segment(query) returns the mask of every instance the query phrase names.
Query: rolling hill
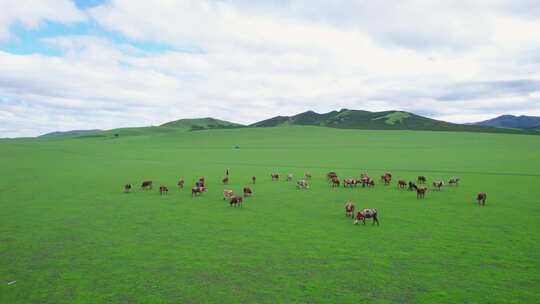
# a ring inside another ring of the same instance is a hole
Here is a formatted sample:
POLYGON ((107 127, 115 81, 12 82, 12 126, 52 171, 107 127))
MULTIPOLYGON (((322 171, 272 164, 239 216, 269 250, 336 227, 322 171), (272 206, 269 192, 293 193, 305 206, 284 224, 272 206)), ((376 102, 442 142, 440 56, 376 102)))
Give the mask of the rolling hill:
POLYGON ((161 127, 178 128, 188 128, 192 130, 203 129, 229 128, 243 127, 243 125, 238 124, 226 121, 208 117, 206 118, 182 119, 165 123, 159 126, 161 127))
POLYGON ((529 116, 523 115, 519 116, 509 115, 502 115, 495 118, 475 123, 473 124, 477 125, 490 126, 506 128, 529 129, 540 129, 540 117, 534 116, 529 116))
POLYGON ((102 131, 98 129, 92 129, 90 130, 78 130, 62 131, 58 131, 47 133, 39 136, 37 137, 43 138, 54 137, 73 136, 77 136, 102 131))
POLYGON ((442 131, 460 131, 477 132, 500 133, 537 133, 531 129, 526 131, 498 128, 490 126, 457 124, 431 119, 411 113, 402 111, 391 111, 375 112, 356 110, 343 109, 339 111, 333 111, 321 114, 311 111, 304 112, 293 116, 278 116, 252 124, 250 127, 270 127, 290 125, 305 125, 320 126, 349 129, 395 130, 419 130, 442 131))

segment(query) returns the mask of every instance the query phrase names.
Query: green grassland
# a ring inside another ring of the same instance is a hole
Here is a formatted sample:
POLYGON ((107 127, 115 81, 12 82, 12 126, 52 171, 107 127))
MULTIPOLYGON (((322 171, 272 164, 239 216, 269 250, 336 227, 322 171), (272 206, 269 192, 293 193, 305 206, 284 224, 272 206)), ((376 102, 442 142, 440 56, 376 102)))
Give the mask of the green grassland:
POLYGON ((539 303, 540 284, 540 136, 455 132, 391 131, 350 130, 307 126, 203 130, 194 132, 169 128, 124 129, 117 138, 106 132, 91 136, 38 139, 0 140, 0 303, 393 303, 539 303), (387 187, 378 184, 374 189, 334 189, 327 184, 324 175, 333 169, 341 177, 355 177, 365 170, 376 177, 389 170, 396 179, 414 179, 421 174, 431 180, 460 176, 462 185, 428 192, 424 200, 417 200, 414 193, 398 190, 395 183, 387 187), (356 225, 343 214, 347 199, 364 208, 370 207, 379 209, 381 226, 356 225), (222 198, 223 189, 239 190, 249 183, 252 175, 259 177, 252 197, 247 199, 243 208, 230 208, 222 198), (314 176, 309 190, 296 190, 293 182, 270 180, 270 172, 291 173, 298 177, 309 171, 314 176), (167 196, 161 197, 157 190, 122 193, 124 183, 138 184, 147 178, 172 188, 167 196), (188 190, 199 176, 206 176, 209 191, 200 197, 192 198, 188 190), (487 206, 475 205, 475 194, 480 191, 488 192, 487 206), (220 182, 227 167, 231 171, 231 185, 223 186, 220 182), (174 186, 179 177, 185 177, 188 189, 178 190, 174 186))

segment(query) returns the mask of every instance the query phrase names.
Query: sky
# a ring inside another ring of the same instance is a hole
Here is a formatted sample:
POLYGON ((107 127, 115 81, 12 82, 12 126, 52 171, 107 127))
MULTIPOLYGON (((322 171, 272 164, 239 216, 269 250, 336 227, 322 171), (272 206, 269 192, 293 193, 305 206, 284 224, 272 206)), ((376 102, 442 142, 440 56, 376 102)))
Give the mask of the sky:
POLYGON ((0 0, 0 137, 34 136, 53 131, 158 125, 179 118, 212 117, 247 124, 278 115, 291 115, 310 110, 321 113, 343 108, 375 111, 388 110, 409 111, 432 118, 458 123, 479 121, 503 114, 540 115, 540 0, 471 0, 465 1, 395 0, 273 0, 151 0, 0 0))

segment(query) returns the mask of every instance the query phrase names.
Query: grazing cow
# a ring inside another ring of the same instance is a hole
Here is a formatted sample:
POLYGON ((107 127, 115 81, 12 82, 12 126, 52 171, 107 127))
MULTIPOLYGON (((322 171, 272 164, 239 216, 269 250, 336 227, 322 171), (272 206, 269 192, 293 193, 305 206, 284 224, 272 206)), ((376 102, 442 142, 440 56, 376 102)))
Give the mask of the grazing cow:
POLYGON ((312 177, 311 173, 305 173, 305 179, 308 180, 312 179, 312 177))
POLYGON ((252 181, 254 185, 256 182, 256 176, 252 176, 252 181))
POLYGON ((230 202, 230 206, 233 207, 242 207, 243 199, 241 196, 232 196, 230 202))
POLYGON ((292 181, 293 177, 293 174, 288 174, 287 177, 286 181, 287 180, 288 181, 292 181))
POLYGON ((232 197, 234 194, 233 195, 233 190, 227 190, 227 189, 223 191, 223 196, 224 194, 223 200, 225 200, 232 197))
POLYGON ((229 177, 227 176, 225 176, 222 181, 224 185, 225 184, 228 184, 229 180, 229 177))
POLYGON ((184 187, 184 183, 185 183, 184 179, 180 179, 177 184, 177 185, 179 189, 183 189, 184 187))
POLYGON ((299 189, 308 189, 309 187, 308 182, 305 180, 301 180, 297 181, 297 183, 296 188, 299 189))
POLYGON ((132 188, 132 184, 126 184, 124 187, 124 192, 126 193, 130 192, 130 191, 132 188))
POLYGON ((141 189, 144 190, 150 189, 151 191, 152 187, 152 181, 143 181, 143 183, 141 185, 141 189))
POLYGON ((338 187, 340 186, 340 182, 339 178, 335 177, 333 179, 332 177, 331 183, 332 187, 338 187))
POLYGON ((248 187, 244 187, 243 190, 244 197, 251 196, 252 194, 252 190, 248 187))
POLYGON ((192 197, 197 195, 201 195, 204 192, 208 190, 204 187, 200 187, 196 186, 192 188, 192 197))
POLYGON ((417 193, 417 199, 422 198, 426 197, 425 196, 425 192, 426 193, 428 189, 425 187, 419 188, 421 187, 417 187, 416 189, 417 193))
POLYGON ((383 175, 382 177, 381 175, 381 180, 384 184, 385 185, 389 185, 391 182, 391 177, 390 177, 387 175, 383 175))
POLYGON ((419 184, 424 184, 427 180, 426 176, 418 176, 417 181, 419 184))
POLYGON ((159 188, 160 195, 168 194, 168 187, 163 185, 162 184, 159 188))
POLYGON ((279 180, 279 174, 277 173, 272 173, 271 175, 272 181, 276 181, 279 180))
POLYGON ((477 200, 478 204, 484 206, 487 198, 487 194, 485 192, 481 192, 477 194, 477 200))
POLYGON ((443 181, 434 181, 433 183, 433 187, 438 190, 440 191, 444 184, 443 181))
POLYGON ((354 214, 355 206, 352 202, 347 202, 346 206, 345 204, 346 216, 351 216, 351 218, 354 218, 354 214))
POLYGON ((406 187, 407 186, 407 182, 404 180, 399 180, 398 183, 398 188, 402 189, 406 187))
POLYGON ((450 178, 448 182, 449 186, 456 185, 456 186, 459 185, 460 179, 461 178, 453 177, 451 178, 450 178))
POLYGON ((369 209, 363 209, 357 213, 354 223, 355 224, 359 224, 357 223, 361 221, 365 224, 365 219, 368 218, 366 219, 372 218, 373 220, 373 224, 377 223, 378 226, 379 224, 379 223, 377 215, 377 209, 371 208, 367 208, 369 209))
POLYGON ((328 173, 327 174, 327 178, 330 180, 334 179, 332 178, 337 178, 337 176, 336 172, 330 172, 328 173))
POLYGON ((414 182, 410 181, 408 183, 408 190, 411 191, 415 190, 417 189, 417 185, 414 182))

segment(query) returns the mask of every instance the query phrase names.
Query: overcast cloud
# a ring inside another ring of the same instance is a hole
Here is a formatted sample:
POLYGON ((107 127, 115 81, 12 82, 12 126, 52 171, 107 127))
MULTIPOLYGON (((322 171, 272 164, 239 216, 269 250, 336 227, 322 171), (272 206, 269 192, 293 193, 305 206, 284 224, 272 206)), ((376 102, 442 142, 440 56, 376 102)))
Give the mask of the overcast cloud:
POLYGON ((540 115, 540 1, 356 1, 282 0, 276 1, 230 0, 152 1, 119 0, 82 2, 63 0, 2 0, 0 4, 0 137, 33 136, 56 130, 107 128, 154 125, 181 118, 210 116, 241 123, 250 123, 277 115, 289 115, 308 110, 323 112, 343 108, 370 110, 405 110, 452 122, 478 121, 502 114, 540 115))

